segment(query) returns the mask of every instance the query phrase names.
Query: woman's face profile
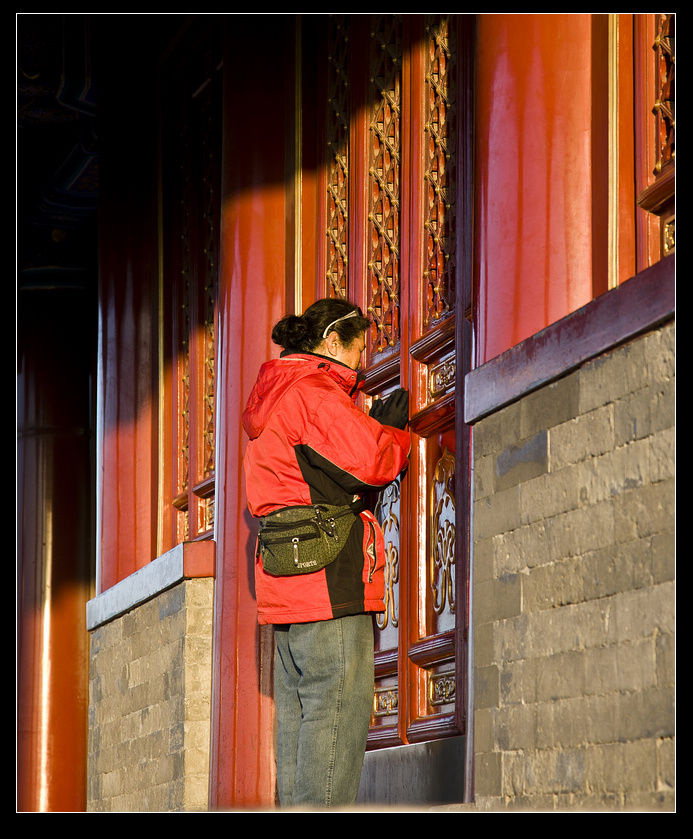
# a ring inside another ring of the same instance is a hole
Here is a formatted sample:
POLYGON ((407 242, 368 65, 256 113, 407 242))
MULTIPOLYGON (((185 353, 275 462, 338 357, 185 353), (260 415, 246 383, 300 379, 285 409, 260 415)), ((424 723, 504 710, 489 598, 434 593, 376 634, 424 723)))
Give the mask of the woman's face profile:
POLYGON ((330 356, 354 370, 359 368, 361 360, 361 356, 365 348, 365 333, 354 339, 350 345, 342 345, 336 332, 332 332, 327 337, 324 343, 326 352, 322 353, 330 356))
POLYGON ((362 354, 365 348, 365 336, 361 335, 355 339, 349 347, 343 349, 343 356, 345 357, 338 359, 354 370, 357 370, 360 366, 362 354))

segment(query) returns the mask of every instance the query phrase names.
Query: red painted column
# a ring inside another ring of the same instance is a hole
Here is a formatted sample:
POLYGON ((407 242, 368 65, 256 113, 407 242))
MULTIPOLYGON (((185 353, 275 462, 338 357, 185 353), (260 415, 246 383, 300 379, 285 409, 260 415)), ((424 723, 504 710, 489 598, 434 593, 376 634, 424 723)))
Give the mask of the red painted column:
POLYGON ((88 636, 84 628, 85 607, 90 595, 92 535, 91 525, 90 410, 91 348, 86 324, 93 323, 93 304, 80 278, 50 271, 22 278, 18 300, 18 426, 17 471, 18 484, 17 619, 17 810, 24 812, 84 811, 86 803, 88 636))
POLYGON ((607 186, 606 42, 604 38, 605 16, 584 14, 479 15, 478 19, 476 85, 476 314, 477 366, 587 303, 598 292, 605 290, 603 276, 606 266, 607 219, 604 211, 607 186))
POLYGON ((255 526, 246 508, 242 462, 246 440, 240 417, 261 364, 279 351, 270 341, 271 327, 284 315, 287 268, 285 158, 285 108, 291 108, 291 91, 284 91, 286 61, 291 61, 293 37, 281 15, 263 22, 263 45, 261 62, 256 44, 228 20, 224 62, 224 100, 225 104, 221 262, 219 301, 218 405, 216 513, 217 567, 215 612, 212 739, 210 800, 212 809, 274 805, 275 785, 272 680, 273 635, 270 629, 258 627, 254 587, 255 526))
MULTIPOLYGON (((156 522, 158 452, 157 437, 157 339, 158 331, 157 176, 156 109, 136 95, 128 100, 128 119, 123 119, 121 91, 138 89, 137 73, 151 73, 155 57, 141 43, 148 30, 144 29, 132 33, 131 48, 138 61, 126 62, 121 73, 103 73, 100 84, 100 113, 99 188, 102 199, 99 212, 99 315, 97 449, 97 593, 105 591, 157 557, 156 522), (137 125, 137 144, 132 143, 132 125, 137 125)), ((101 32, 101 60, 112 66, 122 42, 104 17, 103 28, 109 27, 110 36, 101 32)))

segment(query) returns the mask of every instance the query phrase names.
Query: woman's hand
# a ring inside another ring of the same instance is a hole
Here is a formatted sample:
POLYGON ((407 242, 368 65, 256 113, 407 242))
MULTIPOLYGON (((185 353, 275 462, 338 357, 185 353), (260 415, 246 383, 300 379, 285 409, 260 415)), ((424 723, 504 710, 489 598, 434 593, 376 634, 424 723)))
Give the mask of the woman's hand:
POLYGON ((399 388, 391 393, 386 399, 375 401, 370 409, 369 416, 382 424, 402 429, 406 428, 409 417, 409 394, 407 390, 403 388, 399 388))

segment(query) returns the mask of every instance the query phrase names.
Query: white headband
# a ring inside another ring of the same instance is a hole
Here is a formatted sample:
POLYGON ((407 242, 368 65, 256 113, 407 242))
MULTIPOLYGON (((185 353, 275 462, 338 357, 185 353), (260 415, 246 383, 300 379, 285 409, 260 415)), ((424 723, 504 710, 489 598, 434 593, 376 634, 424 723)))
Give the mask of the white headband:
POLYGON ((325 339, 334 325, 341 321, 358 315, 358 310, 355 309, 346 315, 341 317, 330 323, 323 333, 322 338, 325 339))

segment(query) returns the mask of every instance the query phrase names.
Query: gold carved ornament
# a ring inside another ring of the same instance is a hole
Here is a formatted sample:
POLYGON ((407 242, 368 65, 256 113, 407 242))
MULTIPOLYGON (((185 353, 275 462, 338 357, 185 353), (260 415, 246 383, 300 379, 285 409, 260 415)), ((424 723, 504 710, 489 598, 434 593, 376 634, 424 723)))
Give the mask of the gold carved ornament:
POLYGON ((446 447, 435 468, 431 490, 431 533, 430 578, 433 606, 435 613, 440 614, 447 608, 454 613, 455 609, 455 509, 454 494, 455 464, 454 457, 446 447))

